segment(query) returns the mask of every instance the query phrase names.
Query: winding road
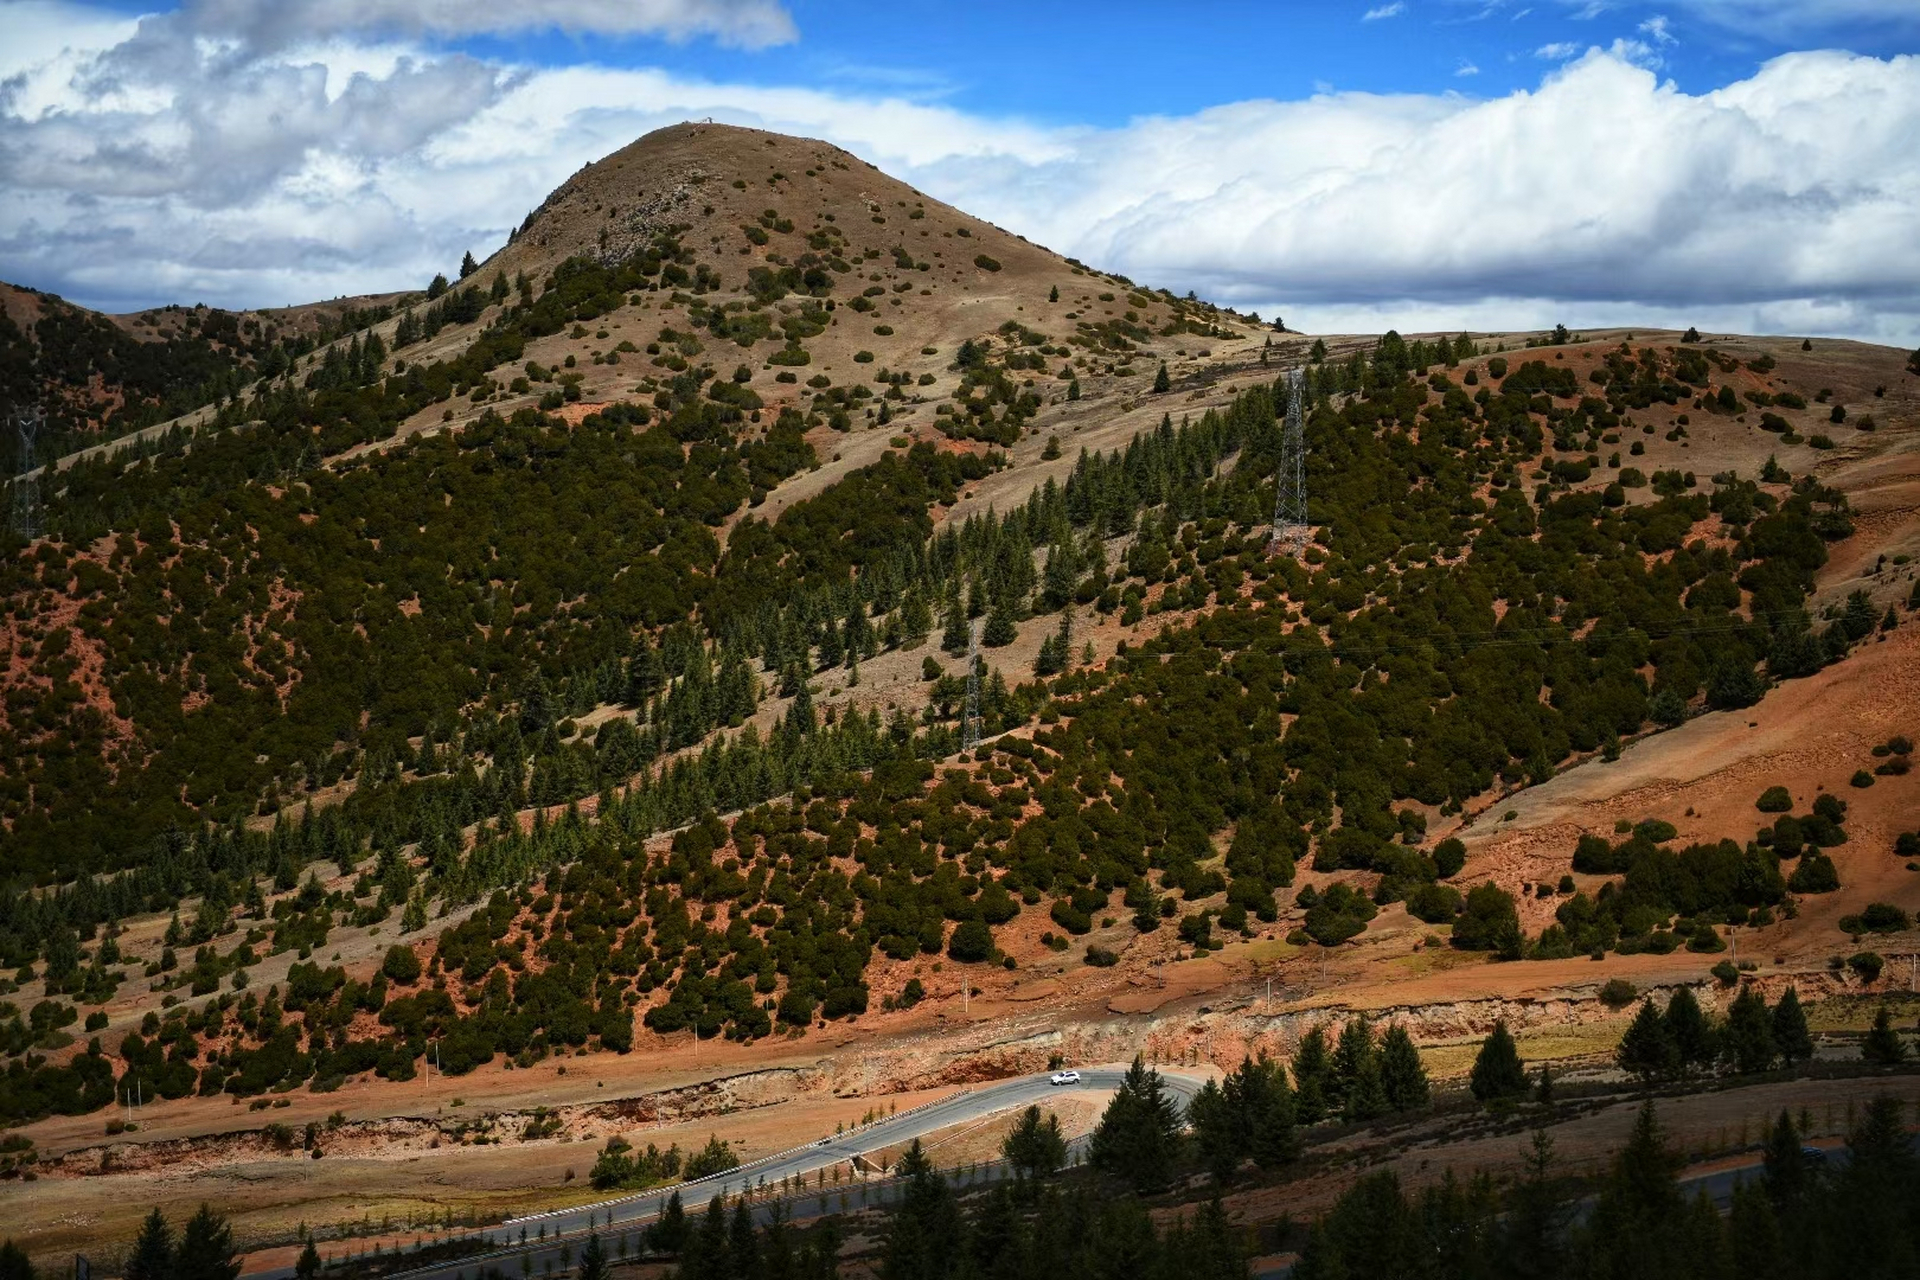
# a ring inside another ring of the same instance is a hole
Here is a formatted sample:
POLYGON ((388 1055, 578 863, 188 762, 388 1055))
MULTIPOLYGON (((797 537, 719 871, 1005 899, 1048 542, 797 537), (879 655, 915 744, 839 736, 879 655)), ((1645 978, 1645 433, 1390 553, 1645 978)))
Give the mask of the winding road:
MULTIPOLYGON (((689 1214, 697 1215, 714 1196, 730 1197, 774 1187, 849 1161, 865 1154, 1072 1092, 1112 1093, 1121 1086, 1125 1068, 1082 1068, 1077 1086, 1053 1087, 1047 1074, 1023 1077, 978 1087, 846 1133, 830 1136, 704 1179, 608 1199, 568 1209, 517 1217, 492 1228, 455 1233, 441 1240, 489 1237, 499 1245, 486 1252, 391 1274, 394 1280, 471 1280, 488 1267, 509 1275, 565 1270, 591 1230, 600 1233, 612 1254, 634 1229, 657 1218, 670 1197, 678 1192, 689 1214)), ((803 1218, 843 1209, 852 1211, 888 1201, 901 1185, 890 1178, 836 1183, 813 1194, 797 1193, 780 1201, 789 1216, 803 1218)), ((1206 1082, 1203 1076, 1161 1072, 1166 1091, 1184 1107, 1206 1082)), ((251 1273, 247 1280, 285 1280, 293 1271, 286 1267, 251 1273)), ((978 1173, 982 1181, 1007 1175, 1002 1166, 984 1166, 978 1173)), ((771 1200, 756 1207, 756 1218, 770 1220, 776 1204, 771 1200)), ((1084 1138, 1069 1144, 1075 1154, 1084 1148, 1084 1138)))

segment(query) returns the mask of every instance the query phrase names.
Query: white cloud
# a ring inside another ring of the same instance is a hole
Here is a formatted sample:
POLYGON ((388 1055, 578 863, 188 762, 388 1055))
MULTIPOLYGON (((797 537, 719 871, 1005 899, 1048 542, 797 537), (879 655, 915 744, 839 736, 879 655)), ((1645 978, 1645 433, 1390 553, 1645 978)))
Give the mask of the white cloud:
POLYGON ((1535 56, 1542 59, 1559 62, 1573 57, 1581 52, 1581 48, 1576 42, 1563 41, 1549 43, 1538 48, 1535 52, 1535 56))
MULTIPOLYGON (((1787 41, 1843 25, 1858 25, 1892 32, 1920 30, 1920 7, 1911 0, 1559 0, 1578 18, 1593 18, 1605 13, 1647 8, 1656 3, 1681 9, 1699 18, 1734 31, 1761 35, 1774 40, 1787 41)), ((1516 0, 1459 0, 1482 6, 1488 13, 1516 0)))
POLYGON ((209 45, 169 75, 145 28, 102 59, 40 42, 31 68, 12 48, 1 53, 0 274, 87 301, 128 307, 165 299, 263 306, 419 284, 470 248, 483 255, 566 175, 654 127, 700 116, 829 138, 936 196, 1056 249, 1133 276, 1322 328, 1499 328, 1563 320, 1571 325, 1688 323, 1877 336, 1913 346, 1920 329, 1920 155, 1920 59, 1791 54, 1714 93, 1686 94, 1630 61, 1630 49, 1591 50, 1529 91, 1504 96, 1319 94, 1302 102, 1246 102, 1104 130, 1041 128, 883 96, 698 82, 651 70, 506 68, 389 43, 310 42, 265 56, 209 45))
POLYGON ((1455 77, 1470 77, 1480 74, 1480 68, 1469 60, 1461 59, 1454 73, 1455 77))
POLYGON ((1677 37, 1672 34, 1668 17, 1664 15, 1655 15, 1638 24, 1638 31, 1650 38, 1655 45, 1664 46, 1678 43, 1677 37))
POLYGON ((1362 17, 1362 22, 1369 22, 1393 18, 1401 15, 1406 12, 1407 6, 1403 0, 1392 0, 1394 2, 1366 10, 1362 17))
POLYGON ((179 17, 193 31, 240 39, 257 48, 278 48, 312 39, 371 32, 408 36, 462 36, 555 29, 571 33, 662 36, 677 41, 705 35, 750 48, 790 42, 797 35, 791 17, 777 0, 514 0, 510 3, 476 3, 472 0, 188 0, 179 17))

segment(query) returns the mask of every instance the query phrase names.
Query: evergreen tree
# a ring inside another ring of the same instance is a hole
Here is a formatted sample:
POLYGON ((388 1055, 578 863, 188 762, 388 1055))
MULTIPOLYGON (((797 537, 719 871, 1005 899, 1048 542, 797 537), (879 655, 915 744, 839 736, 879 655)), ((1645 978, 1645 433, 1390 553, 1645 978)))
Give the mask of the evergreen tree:
POLYGON ((1048 300, 1051 303, 1057 303, 1059 300, 1059 292, 1057 284, 1050 288, 1048 300))
POLYGON ((1689 987, 1681 986, 1676 990, 1663 1015, 1664 1027, 1680 1064, 1687 1068, 1703 1067, 1712 1063, 1718 1056, 1716 1030, 1689 987))
POLYGON ((1343 1107, 1343 1117, 1350 1123, 1364 1122, 1385 1114, 1392 1108, 1384 1086, 1380 1055, 1371 1051, 1363 1060, 1346 1094, 1343 1107))
POLYGON ((1067 400, 1071 402, 1078 401, 1082 395, 1081 385, 1076 375, 1069 380, 1067 391, 1067 400))
POLYGON ((658 1219, 647 1228, 647 1244, 652 1251, 673 1256, 679 1256, 686 1247, 689 1237, 689 1228, 680 1194, 677 1190, 671 1193, 658 1219))
POLYGON ((1814 1047, 1804 1012, 1795 987, 1789 985, 1773 1009, 1771 1020, 1771 1036, 1775 1049, 1790 1066, 1810 1060, 1813 1055, 1814 1047))
POLYGON ((1384 1035, 1381 1051, 1381 1076, 1389 1104, 1395 1112, 1419 1111, 1429 1105, 1431 1094, 1428 1078, 1416 1048, 1404 1026, 1396 1023, 1384 1035))
POLYGON ((1017 638, 1017 631, 1012 617, 1005 609, 995 608, 989 614, 981 636, 981 642, 984 646, 998 648, 1012 643, 1017 638))
POLYGON ((322 1261, 313 1240, 309 1237, 296 1262, 295 1271, 296 1280, 316 1280, 322 1269, 322 1261))
POLYGON ((1616 1054, 1616 1062, 1622 1069, 1648 1082, 1663 1077, 1677 1069, 1678 1057, 1666 1024, 1650 998, 1644 1001, 1622 1040, 1616 1054))
POLYGON ((1055 1172, 1065 1164, 1067 1154, 1057 1115, 1048 1114, 1043 1122, 1039 1106, 1028 1106, 1015 1128, 1002 1141, 1001 1154, 1022 1178, 1040 1178, 1055 1172))
MULTIPOLYGON (((754 1225, 752 1213, 744 1196, 736 1201, 730 1222, 728 1256, 733 1275, 744 1278, 762 1276, 760 1240, 754 1225)), ((586 1280, 583 1259, 583 1270, 576 1280, 586 1280)))
POLYGON ((965 1230, 956 1198, 945 1180, 934 1171, 917 1138, 898 1166, 907 1184, 888 1226, 886 1245, 880 1272, 882 1280, 944 1280, 958 1274, 967 1256, 963 1245, 965 1230))
MULTIPOLYGON (((1597 1200, 1583 1242, 1588 1275, 1607 1280, 1683 1280, 1716 1273, 1718 1267, 1695 1269, 1700 1254, 1713 1248, 1698 1239, 1702 1221, 1692 1214, 1677 1181, 1680 1159, 1668 1150, 1651 1100, 1642 1107, 1628 1143, 1614 1160, 1613 1168, 1597 1200)), ((1719 1243, 1718 1217, 1714 1217, 1713 1244, 1719 1243)))
POLYGON ((1169 372, 1166 364, 1163 360, 1160 364, 1154 379, 1152 388, 1155 393, 1165 393, 1169 391, 1171 386, 1169 372))
POLYGON ((1862 1056, 1865 1061, 1881 1065, 1897 1065, 1906 1059, 1906 1049, 1893 1025, 1890 1011, 1884 1003, 1878 1010, 1873 1023, 1863 1043, 1862 1056))
POLYGON ((237 1280, 242 1263, 234 1250, 231 1228, 226 1219, 204 1203, 183 1228, 174 1258, 172 1280, 237 1280))
POLYGON ((467 251, 464 255, 459 268, 459 279, 464 280, 476 272, 479 265, 472 255, 471 251, 467 251))
POLYGON ((36 1280, 36 1272, 27 1253, 9 1237, 4 1242, 0 1242, 0 1280, 36 1280))
POLYGON ((1729 1220, 1731 1274, 1743 1280, 1788 1280, 1790 1252, 1773 1204, 1763 1189, 1749 1182, 1740 1182, 1734 1189, 1729 1220))
POLYGON ((598 1232, 591 1230, 582 1249, 575 1274, 575 1280, 608 1280, 610 1269, 598 1232))
POLYGON ((1295 1085, 1296 1115, 1301 1124, 1314 1124, 1326 1117, 1329 1104, 1328 1093, 1332 1070, 1332 1064, 1323 1028, 1316 1026, 1304 1035, 1294 1057, 1292 1067, 1295 1085))
POLYGON ((1815 1171, 1805 1151, 1804 1141, 1787 1110, 1783 1108, 1769 1131, 1763 1147, 1763 1185, 1773 1201, 1785 1210, 1800 1205, 1813 1186, 1815 1171))
POLYGON ((1559 1181, 1553 1175, 1553 1140, 1542 1130, 1536 1130, 1524 1159, 1525 1171, 1510 1195, 1505 1223, 1497 1248, 1497 1257, 1503 1271, 1514 1280, 1559 1280, 1567 1274, 1567 1250, 1565 1230, 1571 1212, 1559 1181))
POLYGON ((1329 1105, 1345 1111, 1350 1097, 1365 1066, 1376 1054, 1371 1026, 1364 1017, 1354 1017, 1345 1024, 1335 1044, 1328 1097, 1329 1105))
POLYGON ((160 1209, 156 1206, 144 1220, 125 1265, 125 1280, 170 1280, 173 1267, 174 1238, 171 1228, 160 1209))
POLYGON ((946 612, 941 644, 943 651, 953 656, 964 656, 971 648, 971 634, 967 619, 956 594, 950 599, 946 612))
POLYGON ((1295 1134, 1296 1104, 1283 1067, 1263 1057, 1257 1060, 1249 1057, 1224 1082, 1223 1091, 1241 1132, 1242 1148, 1264 1169, 1274 1169, 1298 1157, 1298 1142, 1295 1134))
POLYGON ((1188 1103, 1186 1116, 1200 1160, 1219 1184, 1231 1179, 1246 1154, 1247 1136, 1244 1118, 1218 1083, 1209 1079, 1188 1103))
POLYGON ((1740 1073, 1754 1073, 1769 1070, 1776 1055, 1769 1012, 1763 996, 1750 985, 1743 989, 1730 1006, 1722 1039, 1722 1050, 1740 1073))
POLYGON ((1478 1053, 1470 1077, 1471 1092, 1476 1099, 1488 1104, 1502 1104, 1524 1097, 1528 1090, 1527 1075, 1515 1042, 1503 1019, 1498 1022, 1478 1053))
POLYGON ((1092 1165, 1143 1190, 1164 1185, 1171 1175, 1178 1151, 1180 1123, 1177 1107, 1167 1094, 1160 1073, 1146 1067, 1143 1058, 1137 1055, 1093 1133, 1089 1152, 1092 1165))

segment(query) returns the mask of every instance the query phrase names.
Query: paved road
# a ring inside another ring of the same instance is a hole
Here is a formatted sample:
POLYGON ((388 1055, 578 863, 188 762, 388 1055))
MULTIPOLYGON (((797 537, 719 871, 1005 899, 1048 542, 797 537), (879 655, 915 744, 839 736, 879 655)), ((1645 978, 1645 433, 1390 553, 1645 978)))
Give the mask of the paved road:
MULTIPOLYGON (((509 1219, 505 1224, 480 1231, 456 1233, 453 1239, 486 1235, 502 1245, 495 1253, 398 1273, 412 1280, 471 1280, 486 1265, 509 1275, 524 1274, 522 1258, 532 1274, 564 1269, 590 1230, 598 1231, 614 1250, 621 1236, 656 1218, 676 1190, 690 1213, 699 1213, 714 1195, 733 1196, 848 1162, 860 1155, 1059 1096, 1045 1074, 989 1084, 842 1135, 837 1135, 695 1182, 604 1200, 575 1208, 509 1219), (524 1228, 527 1244, 518 1243, 524 1228)), ((888 1202, 899 1184, 885 1178, 867 1182, 834 1184, 822 1192, 788 1201, 789 1212, 802 1217, 834 1211, 843 1203, 850 1210, 888 1202)), ((1126 1073, 1120 1068, 1082 1069, 1079 1090, 1115 1092, 1126 1073)), ((1161 1073, 1168 1091, 1184 1106, 1204 1083, 1204 1077, 1161 1073)), ((285 1280, 291 1268, 250 1273, 251 1280, 285 1280)), ((987 1167, 980 1172, 985 1180, 1004 1175, 1004 1170, 987 1167)), ((756 1213, 763 1221, 772 1215, 771 1204, 756 1213)))

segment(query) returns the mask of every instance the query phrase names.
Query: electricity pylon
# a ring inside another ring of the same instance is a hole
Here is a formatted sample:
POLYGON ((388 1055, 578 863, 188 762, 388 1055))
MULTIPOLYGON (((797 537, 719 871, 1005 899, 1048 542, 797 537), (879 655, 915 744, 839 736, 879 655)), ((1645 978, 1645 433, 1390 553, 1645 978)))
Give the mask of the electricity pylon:
POLYGON ((1296 368, 1288 372, 1289 401, 1281 433, 1281 447, 1277 475, 1276 505, 1269 548, 1269 554, 1283 553, 1296 558, 1304 552, 1310 535, 1304 474, 1304 417, 1303 370, 1296 368))
POLYGON ((44 410, 37 407, 18 411, 12 416, 19 440, 18 470, 12 485, 11 526, 22 538, 31 541, 42 533, 38 478, 35 454, 38 433, 44 421, 44 410))

